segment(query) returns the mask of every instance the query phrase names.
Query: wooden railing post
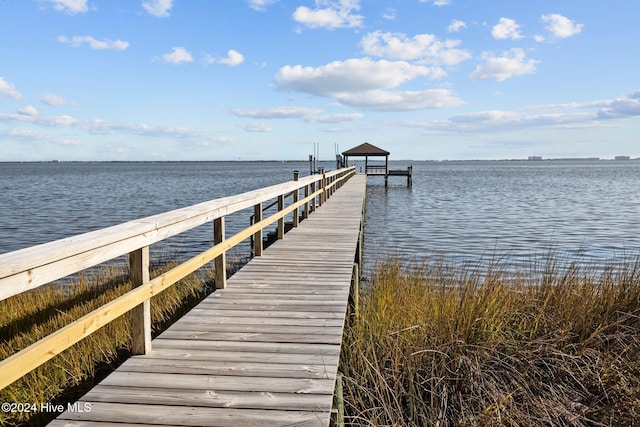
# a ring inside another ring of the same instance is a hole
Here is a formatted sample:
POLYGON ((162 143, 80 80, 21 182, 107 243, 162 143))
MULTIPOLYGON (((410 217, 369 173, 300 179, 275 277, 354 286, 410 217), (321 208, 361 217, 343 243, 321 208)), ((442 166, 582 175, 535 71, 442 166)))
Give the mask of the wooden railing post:
POLYGON ((333 175, 329 177, 328 184, 329 187, 328 192, 328 197, 326 198, 330 198, 333 195, 334 191, 336 177, 337 176, 333 175))
MULTIPOLYGON (((258 229, 253 236, 254 246, 254 256, 261 256, 263 251, 263 233, 262 229, 258 229)), ((259 204, 254 205, 254 224, 262 221, 262 203, 257 203, 259 204)))
MULTIPOLYGON (((293 212, 293 227, 298 227, 299 223, 299 209, 295 208, 293 212)), ((296 189, 293 194, 293 202, 294 204, 298 202, 299 198, 299 189, 296 189)), ((298 182, 299 178, 299 172, 298 170, 294 170, 293 175, 293 180, 298 182)))
MULTIPOLYGON (((316 210, 317 200, 316 202, 317 197, 313 197, 311 207, 311 212, 315 212, 316 210)), ((315 181, 314 180, 311 184, 311 191, 313 195, 316 191, 317 187, 317 182, 315 181)))
MULTIPOLYGON (((285 221, 284 217, 282 217, 278 219, 277 233, 277 237, 278 239, 282 239, 284 238, 285 230, 284 231, 285 225, 285 221)), ((282 194, 278 196, 278 210, 279 212, 283 210, 284 209, 285 201, 285 196, 286 195, 282 194)))
POLYGON ((324 172, 324 168, 319 168, 319 174, 321 175, 320 182, 320 187, 321 193, 319 197, 319 206, 322 206, 326 200, 326 176, 324 172))
POLYGON ((328 200, 329 196, 328 191, 326 187, 328 186, 329 179, 327 179, 326 174, 323 169, 323 174, 322 172, 323 178, 323 191, 322 195, 323 201, 323 205, 328 200))
MULTIPOLYGON (((143 303, 133 308, 131 312, 132 353, 136 355, 148 354, 151 350, 151 325, 150 300, 146 299, 143 303)), ((150 263, 149 258, 149 247, 145 246, 129 254, 130 277, 133 289, 149 282, 150 278, 149 267, 150 263)))
MULTIPOLYGON (((224 289, 226 286, 226 252, 224 252, 217 257, 216 257, 214 262, 215 266, 215 285, 216 289, 224 289)), ((225 240, 225 217, 215 218, 213 223, 214 231, 214 245, 221 243, 225 240)))
MULTIPOLYGON (((307 219, 309 216, 309 208, 310 206, 308 200, 304 205, 303 215, 303 219, 307 219)), ((308 184, 304 186, 304 198, 306 199, 309 195, 309 186, 308 184)))

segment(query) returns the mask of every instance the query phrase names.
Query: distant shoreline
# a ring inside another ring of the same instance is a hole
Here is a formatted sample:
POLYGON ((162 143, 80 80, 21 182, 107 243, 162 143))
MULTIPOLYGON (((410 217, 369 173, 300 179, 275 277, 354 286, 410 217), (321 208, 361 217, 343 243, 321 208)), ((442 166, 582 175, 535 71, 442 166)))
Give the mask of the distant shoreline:
MULTIPOLYGON (((29 164, 44 163, 48 164, 53 163, 308 163, 308 160, 300 159, 302 160, 60 160, 0 161, 0 164, 29 164)), ((598 161, 607 162, 618 162, 639 161, 640 157, 618 156, 614 158, 585 157, 573 158, 541 158, 533 156, 535 158, 521 159, 444 159, 440 160, 430 159, 405 159, 389 160, 393 162, 432 162, 436 163, 453 162, 524 162, 531 163, 553 161, 585 161, 594 162, 598 161)), ((331 162, 336 162, 333 159, 317 160, 324 163, 331 162)))

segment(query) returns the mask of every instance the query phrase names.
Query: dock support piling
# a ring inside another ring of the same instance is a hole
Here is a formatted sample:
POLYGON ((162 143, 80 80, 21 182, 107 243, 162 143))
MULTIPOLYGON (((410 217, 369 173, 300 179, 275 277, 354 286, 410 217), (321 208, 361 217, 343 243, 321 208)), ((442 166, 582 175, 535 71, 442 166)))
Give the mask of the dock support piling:
POLYGON ((359 265, 355 262, 353 266, 352 280, 349 298, 350 313, 354 318, 358 318, 359 308, 359 287, 360 276, 359 265))
POLYGON ((330 420, 330 427, 345 427, 344 412, 343 382, 343 374, 338 373, 335 381, 334 396, 333 407, 331 411, 330 420))

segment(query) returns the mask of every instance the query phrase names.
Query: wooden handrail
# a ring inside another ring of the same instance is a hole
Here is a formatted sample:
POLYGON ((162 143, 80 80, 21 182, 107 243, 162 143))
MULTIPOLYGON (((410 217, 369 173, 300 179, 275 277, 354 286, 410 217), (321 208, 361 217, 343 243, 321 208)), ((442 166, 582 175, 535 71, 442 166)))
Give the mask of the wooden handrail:
MULTIPOLYGON (((128 253, 132 254, 145 248, 150 244, 248 207, 289 192, 292 186, 298 185, 297 190, 310 185, 318 189, 302 199, 230 237, 152 280, 144 279, 142 283, 128 292, 0 362, 0 390, 71 346, 127 312, 148 302, 151 297, 158 294, 269 225, 279 220, 305 204, 326 196, 345 181, 355 174, 355 167, 328 172, 322 176, 316 175, 291 182, 204 203, 62 240, 0 255, 0 295, 4 298, 41 285, 44 277, 61 278, 97 264, 96 259, 107 260, 128 253), (317 182, 325 182, 328 176, 332 182, 328 185, 315 186, 317 182), (63 254, 56 253, 67 244, 72 247, 63 254), (34 260, 29 260, 28 253, 34 251, 34 260), (153 223, 156 228, 148 228, 153 223), (93 246, 89 243, 95 238, 93 246), (107 254, 100 254, 103 249, 107 254), (53 264, 54 268, 47 267, 53 264)), ((150 335, 149 326, 135 333, 150 335)), ((133 341, 144 342, 144 338, 138 337, 133 341)), ((150 350, 150 344, 145 346, 145 352, 150 350)))
MULTIPOLYGON (((0 300, 78 272, 189 230, 205 223, 290 192, 321 180, 321 175, 312 175, 301 179, 207 202, 128 222, 110 227, 0 255, 0 300)), ((326 174, 334 176, 352 169, 335 170, 326 174)))

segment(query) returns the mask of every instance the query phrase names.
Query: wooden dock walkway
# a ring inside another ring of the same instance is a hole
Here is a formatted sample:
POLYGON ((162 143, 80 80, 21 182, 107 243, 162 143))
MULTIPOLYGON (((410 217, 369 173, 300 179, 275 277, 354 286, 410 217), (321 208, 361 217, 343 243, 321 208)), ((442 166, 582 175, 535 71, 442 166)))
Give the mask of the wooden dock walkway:
POLYGON ((355 175, 315 212, 227 280, 226 288, 216 291, 153 341, 151 353, 132 357, 90 391, 73 407, 77 410, 64 412, 49 425, 56 426, 144 425, 183 426, 329 426, 343 331, 354 265, 359 245, 366 176, 355 175))

